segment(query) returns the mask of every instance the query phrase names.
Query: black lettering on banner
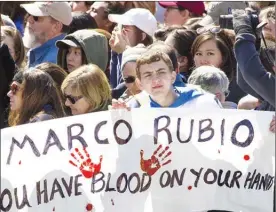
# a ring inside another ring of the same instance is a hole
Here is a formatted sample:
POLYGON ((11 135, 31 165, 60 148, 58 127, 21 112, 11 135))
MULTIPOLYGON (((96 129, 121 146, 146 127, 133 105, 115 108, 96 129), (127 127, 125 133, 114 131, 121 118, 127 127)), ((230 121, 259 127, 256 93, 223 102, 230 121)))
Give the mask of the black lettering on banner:
POLYGON ((217 175, 216 171, 210 168, 208 168, 204 175, 203 179, 206 184, 211 184, 215 183, 217 179, 217 175), (213 178, 212 180, 208 179, 208 175, 209 177, 211 173, 213 175, 212 179, 213 178))
POLYGON ((55 132, 51 129, 50 129, 48 133, 48 135, 44 149, 43 154, 46 155, 48 151, 49 147, 54 146, 52 145, 56 145, 59 149, 61 151, 65 150, 62 146, 60 141, 55 132), (51 137, 54 141, 52 144, 51 141, 51 137))
POLYGON ((73 180, 73 176, 70 177, 69 185, 68 185, 66 180, 63 178, 61 179, 62 183, 64 186, 66 190, 69 197, 71 196, 72 192, 73 180))
POLYGON ((115 138, 116 142, 120 145, 123 145, 128 143, 132 136, 132 129, 131 125, 126 121, 121 119, 117 121, 116 121, 115 125, 114 123, 113 131, 115 138), (125 139, 121 139, 123 138, 118 137, 117 133, 117 129, 120 124, 121 124, 124 123, 128 129, 129 133, 128 137, 125 139))
POLYGON ((269 189, 273 186, 275 179, 275 178, 269 175, 268 174, 268 179, 267 183, 266 190, 271 190, 269 189))
POLYGON ((53 200, 55 193, 59 192, 61 197, 63 198, 65 197, 61 187, 57 179, 55 179, 53 183, 52 189, 50 197, 50 201, 53 200))
POLYGON ((244 188, 246 188, 247 184, 249 184, 247 188, 250 188, 253 181, 255 177, 256 171, 256 169, 255 169, 251 177, 251 172, 248 172, 244 185, 244 188))
POLYGON ((46 178, 43 182, 44 188, 42 191, 40 188, 40 181, 37 182, 36 185, 37 201, 39 206, 41 203, 41 197, 42 193, 44 195, 44 199, 43 203, 48 203, 49 200, 48 199, 47 183, 47 182, 46 178))
POLYGON ((0 210, 6 212, 6 211, 10 211, 10 210, 12 206, 12 195, 10 190, 6 188, 7 189, 5 189, 1 192, 0 201, 0 210), (3 204, 5 196, 7 196, 8 200, 8 202, 7 206, 4 206, 3 204))
POLYGON ((32 207, 31 206, 28 200, 26 185, 24 185, 23 188, 23 199, 21 203, 19 205, 17 190, 17 188, 15 188, 14 192, 16 205, 17 209, 21 209, 27 205, 28 207, 32 207))
POLYGON ((203 170, 203 168, 200 168, 199 172, 195 171, 194 169, 190 169, 190 172, 196 176, 196 179, 194 183, 194 187, 197 187, 201 174, 203 170))
POLYGON ((105 185, 105 181, 104 180, 105 174, 102 172, 100 172, 92 178, 91 188, 91 192, 94 193, 100 192, 104 189, 105 185), (102 187, 97 190, 95 190, 95 186, 98 182, 102 182, 102 187))
POLYGON ((173 170, 172 176, 171 179, 170 186, 171 188, 174 187, 174 181, 175 183, 175 180, 180 187, 183 183, 183 179, 185 174, 186 168, 184 168, 181 172, 180 176, 179 178, 178 172, 177 170, 173 170))
POLYGON ((132 173, 129 178, 128 182, 128 186, 130 193, 134 194, 138 192, 140 187, 140 179, 138 174, 136 173, 132 173), (137 179, 136 188, 133 190, 131 190, 130 185, 131 181, 132 182, 134 181, 131 179, 135 178, 137 179))
POLYGON ((229 182, 230 174, 231 176, 231 171, 229 170, 227 171, 223 180, 222 181, 223 170, 220 169, 219 171, 218 178, 218 186, 219 186, 221 187, 225 185, 230 188, 229 182))
POLYGON ((72 146, 72 141, 74 140, 78 140, 82 145, 84 149, 85 148, 88 146, 86 142, 83 137, 79 136, 83 133, 84 129, 84 126, 81 124, 73 124, 67 127, 68 143, 68 149, 71 150, 73 145, 72 146), (76 135, 72 135, 72 128, 74 127, 78 127, 80 128, 80 132, 76 135))
POLYGON ((256 185, 256 190, 258 186, 260 181, 261 174, 259 172, 255 177, 253 181, 253 183, 251 183, 250 188, 251 189, 253 189, 254 185, 256 185))
POLYGON ((266 174, 266 175, 261 177, 259 185, 258 190, 262 189, 265 190, 267 178, 268 176, 268 174, 266 174))
POLYGON ((234 187, 235 182, 238 189, 239 188, 240 188, 239 180, 242 176, 242 172, 240 171, 235 171, 233 175, 233 176, 230 186, 231 188, 234 187))
POLYGON ((160 179, 160 185, 162 188, 166 187, 170 184, 171 180, 171 175, 169 171, 165 171, 161 174, 160 179), (164 184, 163 178, 165 175, 166 173, 167 177, 165 182, 164 184))
POLYGON ((78 181, 81 176, 82 178, 82 175, 80 174, 76 176, 75 177, 75 181, 74 185, 75 189, 75 196, 83 195, 82 194, 82 192, 78 190, 82 185, 83 184, 78 182, 78 181))
POLYGON ((225 131, 224 133, 225 127, 225 119, 223 119, 221 125, 221 145, 224 145, 224 135, 225 131))
POLYGON ((212 126, 212 120, 210 119, 202 119, 204 120, 200 120, 199 123, 199 133, 198 142, 204 142, 208 141, 212 139, 214 135, 214 129, 210 126, 212 126), (204 135, 204 133, 208 131, 212 132, 211 133, 209 137, 203 138, 201 137, 203 133, 204 135), (204 122, 209 122, 207 126, 204 128, 202 127, 204 126, 202 126, 204 122))
POLYGON ((233 129, 231 137, 231 142, 235 145, 239 147, 244 147, 244 148, 249 146, 252 142, 254 138, 254 130, 253 126, 249 120, 245 119, 237 123, 233 129), (247 139, 243 142, 238 141, 236 137, 236 134, 240 126, 246 126, 248 128, 249 132, 247 139))
POLYGON ((109 144, 107 137, 106 139, 100 139, 98 133, 99 135, 99 132, 102 126, 107 124, 107 121, 102 121, 96 125, 94 132, 95 139, 98 144, 109 144))
POLYGON ((177 138, 180 143, 188 143, 191 139, 193 134, 194 120, 193 118, 191 121, 190 128, 189 137, 185 140, 181 140, 180 135, 181 118, 178 118, 177 125, 177 138))
POLYGON ((108 173, 107 185, 105 191, 105 192, 116 191, 115 188, 110 188, 109 183, 110 185, 111 173, 108 173))
POLYGON ((142 177, 141 186, 140 192, 144 192, 145 191, 150 187, 151 183, 151 176, 147 175, 149 174, 143 173, 142 177), (148 177, 148 181, 147 184, 144 185, 146 175, 148 177))
POLYGON ((20 144, 13 136, 12 141, 10 148, 10 150, 7 161, 7 164, 10 164, 11 159, 14 149, 14 145, 17 145, 22 150, 26 143, 28 141, 32 149, 32 150, 36 157, 40 157, 40 153, 32 139, 27 135, 25 135, 22 143, 20 144))
POLYGON ((172 143, 172 137, 171 133, 168 128, 168 125, 169 127, 171 121, 169 116, 161 116, 159 117, 154 119, 154 144, 157 144, 158 142, 158 135, 160 132, 165 131, 167 134, 168 138, 168 142, 169 144, 172 143), (166 119, 167 123, 166 123, 165 127, 161 128, 159 128, 159 121, 162 119, 166 119))
POLYGON ((127 187, 127 177, 126 173, 122 173, 117 180, 117 186, 116 184, 117 190, 119 193, 124 193, 126 191, 127 187), (125 185, 121 191, 121 187, 123 179, 124 179, 125 183, 125 185))
POLYGON ((259 191, 261 189, 265 191, 270 189, 272 186, 274 182, 274 177, 273 177, 268 174, 265 174, 267 175, 261 177, 260 182, 258 188, 259 191))

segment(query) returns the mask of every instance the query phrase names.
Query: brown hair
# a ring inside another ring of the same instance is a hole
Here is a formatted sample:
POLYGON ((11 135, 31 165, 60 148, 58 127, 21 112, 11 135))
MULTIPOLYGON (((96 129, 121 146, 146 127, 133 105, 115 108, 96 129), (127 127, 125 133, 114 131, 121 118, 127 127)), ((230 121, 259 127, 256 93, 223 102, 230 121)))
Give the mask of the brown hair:
POLYGON ((232 80, 234 75, 235 75, 235 68, 236 60, 232 48, 233 50, 233 44, 231 40, 226 34, 223 29, 218 33, 212 33, 208 31, 207 33, 204 33, 198 36, 197 37, 193 43, 191 50, 193 58, 202 44, 210 40, 214 40, 217 46, 221 53, 222 57, 222 63, 220 67, 217 67, 224 71, 230 81, 232 80))
POLYGON ((153 42, 153 38, 149 35, 144 32, 135 26, 134 26, 136 37, 136 44, 142 43, 143 44, 146 46, 148 46, 152 44, 153 42), (142 33, 145 33, 146 35, 145 39, 142 40, 142 33))
POLYGON ((44 62, 46 63, 42 63, 36 66, 35 68, 40 70, 49 74, 55 82, 58 88, 60 89, 62 83, 66 77, 68 75, 66 71, 59 66, 55 64, 48 62, 44 62))
POLYGON ((0 26, 4 26, 4 22, 3 22, 1 14, 0 15, 0 26))
POLYGON ((14 43, 15 58, 15 62, 19 68, 22 68, 24 60, 25 60, 25 51, 24 46, 20 32, 16 29, 12 27, 8 26, 2 26, 1 29, 1 38, 2 36, 2 35, 10 37, 13 39, 14 43))
POLYGON ((136 62, 136 72, 138 79, 141 79, 140 67, 145 64, 149 64, 163 60, 167 66, 168 66, 170 71, 173 72, 174 70, 172 62, 168 55, 166 53, 159 51, 155 49, 151 49, 149 50, 138 58, 136 62))
POLYGON ((155 31, 154 36, 154 37, 156 40, 165 41, 167 38, 169 34, 178 29, 187 29, 183 26, 179 25, 174 25, 170 26, 164 26, 159 29, 155 31))
POLYGON ((19 72, 15 75, 14 82, 16 79, 19 83, 22 80, 23 89, 22 94, 22 105, 20 110, 15 112, 10 113, 9 118, 9 125, 14 126, 23 124, 27 123, 34 117, 41 112, 49 114, 56 118, 64 117, 65 114, 61 98, 57 88, 53 80, 50 75, 38 69, 31 68, 28 70, 23 72, 19 72), (46 112, 44 108, 46 105, 50 105, 54 109, 51 111, 46 112))
POLYGON ((90 65, 85 65, 78 68, 74 71, 69 74, 65 79, 62 84, 61 89, 64 95, 66 89, 69 87, 79 94, 83 96, 91 106, 90 112, 100 111, 108 109, 108 106, 111 102, 111 89, 106 76, 102 70, 98 66, 93 64, 88 64, 90 65))

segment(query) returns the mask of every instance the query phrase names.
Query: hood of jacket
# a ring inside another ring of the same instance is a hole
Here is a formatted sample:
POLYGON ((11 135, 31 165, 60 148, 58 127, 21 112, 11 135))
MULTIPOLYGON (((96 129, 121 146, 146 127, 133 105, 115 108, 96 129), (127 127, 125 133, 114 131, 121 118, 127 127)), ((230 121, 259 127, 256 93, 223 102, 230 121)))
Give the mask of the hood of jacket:
MULTIPOLYGON (((90 63, 94 64, 98 66, 104 71, 106 70, 108 61, 108 43, 107 39, 104 35, 99 33, 94 30, 90 29, 87 29, 83 30, 79 30, 71 34, 67 35, 64 39, 57 42, 61 43, 65 40, 70 40, 78 44, 78 45, 83 51, 84 55, 82 55, 86 57, 87 64, 91 64, 90 63)), ((65 43, 62 44, 64 45, 59 45, 55 44, 58 46, 57 63, 60 66, 64 69, 67 70, 67 65, 66 58, 67 50, 70 46, 65 43)))

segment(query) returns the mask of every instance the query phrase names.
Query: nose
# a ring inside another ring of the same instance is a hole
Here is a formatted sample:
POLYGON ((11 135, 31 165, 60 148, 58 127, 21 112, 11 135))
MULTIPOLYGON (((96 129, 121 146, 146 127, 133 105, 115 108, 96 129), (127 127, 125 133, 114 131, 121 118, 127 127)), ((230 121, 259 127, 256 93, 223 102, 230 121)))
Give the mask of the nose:
POLYGON ((206 58, 202 58, 200 64, 203 65, 208 65, 209 63, 209 62, 206 58))
POLYGON ((12 95, 12 91, 9 91, 7 94, 8 97, 11 98, 13 94, 12 95))
POLYGON ((67 59, 68 61, 72 61, 74 58, 72 53, 68 52, 67 55, 67 59))
POLYGON ((70 101, 66 98, 65 103, 66 106, 70 107, 72 105, 70 101))

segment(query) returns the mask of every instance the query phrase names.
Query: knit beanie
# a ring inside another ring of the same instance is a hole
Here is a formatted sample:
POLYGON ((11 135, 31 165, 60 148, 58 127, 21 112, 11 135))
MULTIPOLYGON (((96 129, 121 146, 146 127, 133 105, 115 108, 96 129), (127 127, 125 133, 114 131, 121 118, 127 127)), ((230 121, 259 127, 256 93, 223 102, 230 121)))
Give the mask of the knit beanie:
POLYGON ((147 48, 142 44, 138 44, 138 45, 134 47, 130 47, 125 50, 122 55, 121 71, 123 71, 123 69, 126 64, 126 63, 131 62, 136 62, 136 61, 141 55, 147 51, 147 48))

